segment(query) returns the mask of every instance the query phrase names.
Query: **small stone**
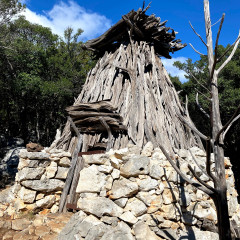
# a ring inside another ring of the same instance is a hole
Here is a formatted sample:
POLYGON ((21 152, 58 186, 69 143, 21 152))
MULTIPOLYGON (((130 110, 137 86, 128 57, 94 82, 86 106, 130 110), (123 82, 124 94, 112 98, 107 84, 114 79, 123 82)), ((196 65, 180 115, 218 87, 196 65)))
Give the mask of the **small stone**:
POLYGON ((29 159, 40 160, 49 159, 50 155, 48 153, 44 152, 29 152, 25 149, 21 149, 19 155, 20 158, 29 159))
POLYGON ((84 158, 85 163, 91 165, 91 164, 104 165, 110 165, 109 159, 107 155, 105 154, 95 154, 91 155, 83 155, 83 160, 84 158))
POLYGON ((137 182, 139 186, 139 190, 144 191, 149 191, 153 189, 156 189, 158 185, 158 181, 148 176, 146 179, 141 180, 137 180, 137 182))
POLYGON ((96 216, 101 217, 105 215, 118 217, 122 214, 123 210, 122 208, 121 208, 112 201, 110 199, 102 197, 97 197, 93 198, 89 198, 79 199, 77 205, 79 208, 85 212, 92 214, 96 216))
POLYGON ((38 195, 37 193, 36 200, 38 200, 42 199, 45 195, 43 193, 39 193, 38 195))
POLYGON ((120 169, 121 175, 128 178, 131 177, 135 177, 139 175, 146 174, 150 173, 149 172, 149 167, 150 161, 148 157, 144 156, 134 156, 126 162, 120 169))
POLYGON ((113 226, 114 227, 118 225, 119 219, 116 217, 103 216, 101 219, 101 221, 108 224, 113 226))
POLYGON ((121 198, 114 201, 114 203, 115 203, 122 208, 124 208, 125 207, 128 200, 128 198, 121 198))
POLYGON ((57 213, 59 209, 59 205, 58 207, 55 203, 51 208, 51 213, 57 213))
POLYGON ((119 218, 128 223, 133 225, 134 224, 139 220, 134 216, 132 212, 128 211, 126 212, 124 212, 119 218))
POLYGON ((49 178, 54 178, 58 169, 57 167, 57 163, 53 161, 51 161, 50 167, 49 165, 46 169, 46 174, 45 172, 46 178, 51 179, 49 178))
POLYGON ((59 162, 59 166, 64 167, 70 167, 71 166, 71 162, 69 158, 68 157, 65 157, 61 158, 59 162))
POLYGON ((67 177, 67 173, 68 175, 69 168, 62 167, 58 167, 57 169, 57 173, 55 177, 57 179, 66 179, 67 177))
POLYGON ((141 151, 141 155, 149 157, 151 156, 154 148, 152 142, 148 142, 143 148, 142 153, 141 151))
POLYGON ((127 179, 123 178, 124 179, 116 180, 113 183, 113 184, 110 195, 111 200, 112 199, 117 199, 119 198, 130 197, 137 193, 138 189, 138 184, 136 182, 132 182, 127 179))
POLYGON ((32 179, 40 179, 42 175, 45 171, 45 169, 40 167, 36 168, 26 168, 28 167, 24 168, 18 172, 18 181, 22 181, 32 179))
POLYGON ((27 151, 30 152, 40 152, 44 149, 40 144, 36 143, 28 143, 26 146, 27 151))
POLYGON ((112 172, 113 171, 113 167, 111 166, 104 165, 100 165, 99 167, 98 165, 98 171, 104 173, 108 174, 112 172))
POLYGON ((145 223, 140 221, 141 222, 139 222, 135 225, 134 226, 134 230, 135 236, 137 240, 162 240, 153 232, 152 232, 150 228, 145 223))
POLYGON ((37 226, 35 229, 35 235, 40 236, 38 237, 42 237, 46 235, 50 232, 50 228, 47 226, 45 226, 41 225, 43 226, 37 226))
POLYGON ((53 153, 52 152, 51 157, 55 157, 61 159, 59 158, 68 157, 70 158, 71 157, 71 153, 69 152, 62 151, 62 152, 57 153, 53 153))
POLYGON ((112 173, 111 174, 112 178, 115 179, 119 179, 120 175, 120 171, 117 169, 113 169, 112 173))
POLYGON ((137 217, 142 215, 147 212, 147 208, 145 204, 143 202, 136 198, 131 198, 133 199, 129 199, 126 206, 124 210, 126 211, 130 211, 137 217))
POLYGON ((55 202, 55 197, 54 195, 50 195, 48 196, 47 196, 44 198, 40 200, 36 201, 36 206, 39 208, 51 208, 55 202))
POLYGON ((24 188, 26 187, 21 187, 21 188, 18 194, 19 198, 23 200, 25 204, 26 203, 33 203, 35 199, 36 195, 36 191, 35 191, 28 189, 24 188))

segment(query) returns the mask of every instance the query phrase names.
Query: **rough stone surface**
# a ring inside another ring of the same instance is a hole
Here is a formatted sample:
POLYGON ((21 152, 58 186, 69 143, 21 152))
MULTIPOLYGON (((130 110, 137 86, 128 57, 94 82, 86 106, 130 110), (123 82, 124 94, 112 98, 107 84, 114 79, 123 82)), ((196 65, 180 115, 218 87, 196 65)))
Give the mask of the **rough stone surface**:
POLYGON ((123 209, 126 211, 130 211, 137 217, 142 215, 147 212, 147 208, 145 204, 140 200, 136 198, 131 198, 127 203, 126 207, 123 209))
POLYGON ((123 209, 121 208, 112 201, 110 199, 102 197, 94 197, 96 198, 91 198, 85 199, 87 198, 82 199, 80 198, 78 202, 78 207, 85 212, 92 214, 96 216, 101 217, 104 215, 113 216, 119 217, 123 212, 123 209))
POLYGON ((54 205, 55 201, 55 197, 54 195, 51 195, 47 196, 44 198, 40 200, 36 201, 36 204, 37 208, 50 208, 54 205))
POLYGON ((134 215, 132 212, 128 211, 126 212, 124 212, 119 218, 123 220, 123 221, 128 223, 131 224, 135 224, 138 220, 134 215))
POLYGON ((69 158, 68 157, 65 157, 61 158, 59 162, 59 166, 66 167, 70 167, 71 166, 71 162, 69 158))
POLYGON ((139 190, 142 191, 149 191, 153 189, 156 189, 158 185, 158 181, 148 176, 147 178, 142 180, 138 180, 137 182, 139 186, 139 190))
POLYGON ((134 177, 143 174, 148 174, 149 172, 149 167, 150 161, 148 157, 142 156, 134 156, 126 162, 120 169, 121 175, 125 177, 134 177))
POLYGON ((18 181, 22 181, 32 179, 40 179, 42 175, 45 171, 45 169, 40 167, 36 168, 31 168, 25 167, 27 168, 24 168, 18 172, 18 181))
POLYGON ((91 165, 90 167, 86 168, 85 168, 80 172, 80 176, 76 191, 77 193, 88 192, 100 192, 102 188, 103 188, 106 181, 106 176, 105 174, 98 171, 98 167, 95 165, 91 165))
POLYGON ((131 229, 127 224, 123 222, 119 222, 119 223, 116 227, 105 233, 101 239, 102 240, 134 240, 134 238, 132 234, 131 233, 131 229))
POLYGON ((130 197, 137 193, 138 189, 138 184, 127 179, 123 178, 124 179, 116 180, 114 181, 111 192, 110 197, 112 199, 117 199, 126 197, 130 197))
POLYGON ((19 154, 20 158, 31 159, 35 159, 35 160, 39 159, 43 160, 45 159, 49 159, 50 156, 49 153, 43 152, 29 152, 25 149, 22 149, 19 154))
POLYGON ((50 167, 49 165, 46 169, 45 177, 51 179, 49 178, 54 178, 58 169, 57 164, 56 162, 52 161, 51 162, 50 167))
POLYGON ((139 222, 135 225, 134 226, 133 231, 134 229, 135 236, 137 240, 161 240, 161 238, 160 238, 152 231, 151 230, 148 225, 143 222, 139 221, 141 222, 139 222))
POLYGON ((58 167, 57 173, 55 177, 57 179, 66 179, 67 177, 68 172, 69 168, 62 167, 58 167))
POLYGON ((33 203, 35 199, 36 195, 36 191, 35 191, 28 189, 24 188, 26 187, 21 187, 20 192, 19 190, 18 195, 24 202, 25 203, 33 203))
POLYGON ((60 180, 54 179, 46 179, 42 180, 30 180, 22 181, 21 184, 26 187, 37 191, 47 192, 51 192, 55 191, 62 190, 64 186, 64 182, 60 180))

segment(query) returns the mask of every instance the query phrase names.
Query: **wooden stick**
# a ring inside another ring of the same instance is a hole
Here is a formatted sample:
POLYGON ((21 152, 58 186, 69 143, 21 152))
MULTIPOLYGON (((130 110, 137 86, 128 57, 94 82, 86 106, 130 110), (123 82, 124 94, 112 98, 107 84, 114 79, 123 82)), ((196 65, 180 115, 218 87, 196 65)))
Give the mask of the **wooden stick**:
POLYGON ((106 151, 109 151, 111 149, 112 145, 112 138, 113 136, 111 130, 109 126, 106 122, 101 116, 99 119, 103 126, 107 129, 108 135, 108 141, 106 151))
POLYGON ((190 42, 189 44, 195 52, 199 54, 200 55, 205 56, 207 55, 203 54, 194 48, 192 44, 190 42))
POLYGON ((196 93, 196 103, 200 111, 209 119, 210 119, 210 115, 205 111, 199 103, 198 97, 198 93, 196 93))
POLYGON ((189 22, 189 23, 191 27, 194 32, 200 39, 207 48, 207 45, 200 35, 200 34, 197 33, 192 25, 190 21, 189 22))

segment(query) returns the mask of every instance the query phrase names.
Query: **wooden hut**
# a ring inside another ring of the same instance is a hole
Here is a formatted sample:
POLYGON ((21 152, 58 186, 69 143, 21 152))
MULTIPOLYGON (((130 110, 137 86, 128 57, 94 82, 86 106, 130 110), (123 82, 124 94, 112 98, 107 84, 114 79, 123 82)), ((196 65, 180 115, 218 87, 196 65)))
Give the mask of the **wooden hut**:
MULTIPOLYGON (((165 26, 167 21, 161 22, 160 18, 153 15, 146 15, 147 7, 136 11, 132 10, 106 32, 98 38, 86 42, 83 48, 93 51, 99 59, 96 65, 88 74, 86 81, 80 94, 73 105, 67 108, 67 112, 83 137, 83 143, 79 151, 87 151, 95 149, 101 149, 112 148, 117 149, 126 147, 130 143, 136 144, 141 147, 149 141, 153 142, 155 146, 161 145, 170 151, 174 148, 187 148, 194 145, 201 145, 199 138, 197 137, 183 125, 178 114, 187 119, 186 113, 180 103, 178 95, 162 63, 160 57, 171 58, 169 54, 181 49, 186 46, 180 40, 176 39, 176 32, 172 29, 165 26)), ((69 120, 63 131, 61 138, 55 143, 55 147, 64 149, 73 152, 77 143, 77 139, 69 120)))

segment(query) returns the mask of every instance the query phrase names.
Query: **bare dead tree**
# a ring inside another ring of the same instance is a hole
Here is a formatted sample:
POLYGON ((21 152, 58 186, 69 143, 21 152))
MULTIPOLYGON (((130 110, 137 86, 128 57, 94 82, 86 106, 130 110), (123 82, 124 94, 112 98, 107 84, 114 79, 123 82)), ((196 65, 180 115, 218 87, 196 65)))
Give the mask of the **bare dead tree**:
MULTIPOLYGON (((193 175, 197 180, 197 181, 187 178, 185 174, 179 168, 176 163, 176 159, 168 154, 164 147, 160 146, 163 152, 173 167, 184 180, 210 196, 213 200, 216 207, 218 222, 219 239, 224 240, 232 239, 231 232, 228 209, 227 196, 227 188, 225 175, 224 156, 224 148, 223 150, 224 137, 234 122, 240 118, 240 105, 234 114, 228 122, 224 126, 222 125, 219 107, 218 78, 219 74, 232 58, 238 46, 240 39, 240 32, 234 44, 221 56, 218 56, 218 43, 221 31, 225 16, 225 14, 222 15, 215 43, 215 49, 213 46, 211 23, 209 5, 209 0, 204 0, 205 32, 206 30, 206 44, 203 39, 195 30, 191 24, 191 28, 204 44, 207 48, 209 79, 205 79, 208 84, 211 96, 210 100, 211 108, 210 113, 211 131, 210 136, 206 136, 199 131, 192 123, 189 119, 190 118, 186 107, 186 117, 183 117, 179 111, 178 115, 181 121, 189 128, 193 131, 206 142, 206 171, 201 169, 203 173, 207 175, 214 183, 214 187, 210 186, 200 179, 196 173, 190 165, 188 166, 193 175), (211 172, 211 166, 210 155, 213 152, 215 163, 215 172, 211 172), (231 52, 225 61, 218 68, 217 65, 231 49, 231 52)), ((201 55, 203 55, 194 48, 193 50, 201 55)))

